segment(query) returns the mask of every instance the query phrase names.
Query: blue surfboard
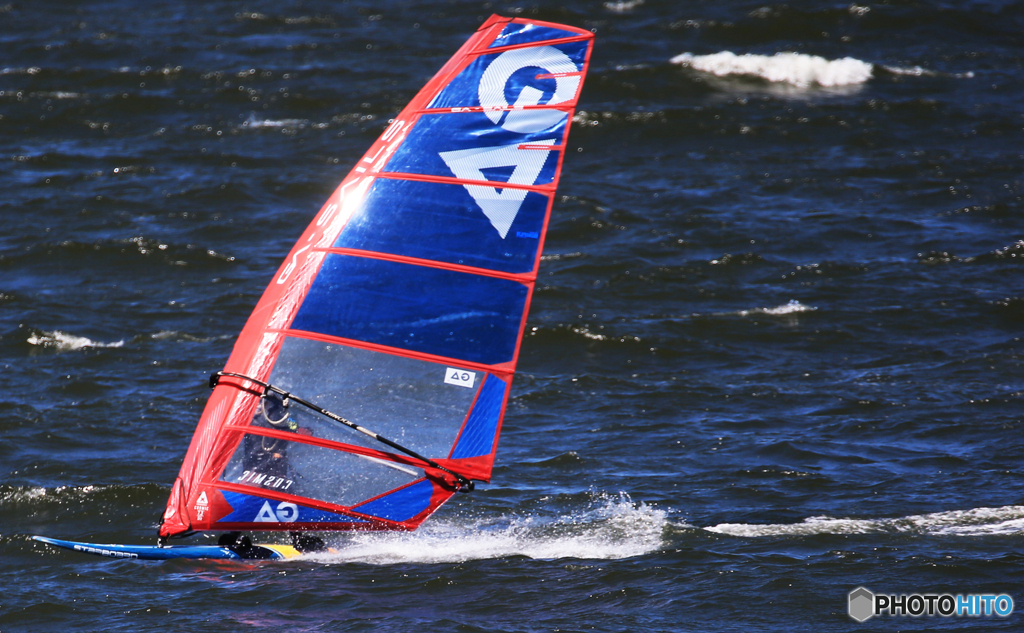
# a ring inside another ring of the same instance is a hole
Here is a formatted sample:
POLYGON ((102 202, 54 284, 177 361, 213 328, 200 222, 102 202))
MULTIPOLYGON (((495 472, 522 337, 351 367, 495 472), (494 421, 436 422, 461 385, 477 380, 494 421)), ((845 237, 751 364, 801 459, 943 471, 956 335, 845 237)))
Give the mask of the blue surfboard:
POLYGON ((34 540, 58 547, 85 553, 114 558, 125 558, 145 560, 192 559, 267 560, 281 560, 300 556, 299 552, 292 546, 271 544, 264 545, 236 546, 198 545, 156 546, 113 544, 98 544, 63 540, 33 535, 34 540))

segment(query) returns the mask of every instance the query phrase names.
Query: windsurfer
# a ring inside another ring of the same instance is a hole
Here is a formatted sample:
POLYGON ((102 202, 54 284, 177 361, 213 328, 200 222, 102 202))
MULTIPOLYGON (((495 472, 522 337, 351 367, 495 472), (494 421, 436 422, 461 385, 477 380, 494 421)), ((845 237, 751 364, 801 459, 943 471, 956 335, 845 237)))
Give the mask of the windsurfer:
MULTIPOLYGON (((254 545, 250 537, 239 531, 223 533, 218 540, 218 545, 229 548, 243 558, 260 558, 265 549, 254 545)), ((323 539, 307 532, 293 531, 289 533, 293 546, 298 552, 306 553, 330 551, 323 539)))
MULTIPOLYGON (((261 481, 288 482, 289 492, 295 493, 296 489, 290 485, 296 479, 288 462, 288 441, 280 439, 250 434, 245 436, 244 445, 244 469, 248 472, 262 474, 261 481)), ((277 393, 268 389, 261 397, 258 410, 252 421, 252 426, 269 426, 274 429, 306 435, 311 435, 310 431, 299 426, 288 411, 288 400, 277 393)), ((294 547, 301 552, 323 551, 327 548, 324 541, 318 537, 302 532, 292 532, 290 534, 294 547)), ((253 546, 251 540, 240 532, 227 532, 220 537, 218 544, 230 547, 243 556, 250 554, 253 546)))
MULTIPOLYGON (((293 480, 289 475, 289 466, 287 456, 288 442, 280 439, 250 434, 245 436, 245 449, 244 468, 250 472, 262 474, 269 478, 281 478, 285 480, 293 480)), ((288 411, 288 403, 278 394, 268 390, 260 399, 259 409, 252 422, 252 426, 264 426, 263 422, 275 429, 294 433, 301 432, 300 428, 288 411)))

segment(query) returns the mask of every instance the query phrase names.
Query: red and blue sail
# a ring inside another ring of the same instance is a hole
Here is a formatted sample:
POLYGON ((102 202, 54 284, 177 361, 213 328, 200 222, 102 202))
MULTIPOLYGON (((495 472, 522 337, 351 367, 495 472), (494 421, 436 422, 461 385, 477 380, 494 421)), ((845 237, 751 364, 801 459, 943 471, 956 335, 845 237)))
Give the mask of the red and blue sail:
POLYGON ((278 270, 244 328, 225 367, 225 374, 212 392, 171 493, 160 530, 163 538, 197 530, 413 530, 454 494, 460 478, 489 481, 570 126, 592 48, 591 32, 561 25, 492 16, 392 122, 333 193, 278 270), (269 383, 394 441, 427 461, 399 451, 302 407, 275 410, 259 383, 269 383))

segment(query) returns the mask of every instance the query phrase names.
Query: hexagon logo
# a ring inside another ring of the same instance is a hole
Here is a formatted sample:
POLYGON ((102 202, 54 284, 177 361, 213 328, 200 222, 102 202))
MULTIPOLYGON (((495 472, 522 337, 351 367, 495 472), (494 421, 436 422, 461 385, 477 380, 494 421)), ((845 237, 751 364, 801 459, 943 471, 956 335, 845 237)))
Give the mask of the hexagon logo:
POLYGON ((855 620, 859 622, 863 622, 873 616, 874 594, 870 591, 863 587, 859 587, 848 594, 848 599, 849 603, 848 610, 849 615, 855 620))

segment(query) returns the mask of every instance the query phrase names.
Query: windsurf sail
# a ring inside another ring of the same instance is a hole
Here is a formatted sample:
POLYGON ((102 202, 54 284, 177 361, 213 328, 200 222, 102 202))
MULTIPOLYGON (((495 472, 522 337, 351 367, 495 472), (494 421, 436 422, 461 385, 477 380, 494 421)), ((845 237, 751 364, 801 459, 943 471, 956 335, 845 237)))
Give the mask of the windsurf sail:
POLYGON ((580 28, 492 15, 397 116, 328 199, 280 267, 245 326, 223 371, 210 380, 214 386, 171 492, 160 528, 161 539, 200 530, 412 530, 472 480, 489 481, 571 121, 591 53, 593 34, 580 28))

